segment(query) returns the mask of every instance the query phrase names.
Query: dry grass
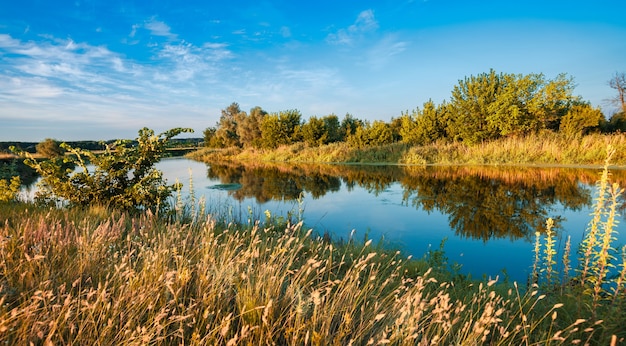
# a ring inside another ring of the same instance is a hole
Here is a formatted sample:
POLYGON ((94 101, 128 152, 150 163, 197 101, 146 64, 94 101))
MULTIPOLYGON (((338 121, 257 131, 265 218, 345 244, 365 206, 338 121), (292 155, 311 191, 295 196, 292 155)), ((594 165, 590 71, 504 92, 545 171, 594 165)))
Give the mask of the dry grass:
POLYGON ((459 142, 448 142, 442 141, 423 146, 411 146, 401 143, 397 143, 379 147, 369 147, 361 149, 352 148, 346 143, 334 143, 318 147, 310 147, 300 143, 279 147, 273 150, 242 149, 215 149, 205 148, 187 155, 194 159, 207 162, 219 160, 289 162, 346 163, 394 163, 412 165, 438 164, 449 165, 467 164, 474 165, 584 165, 603 166, 606 147, 611 144, 616 150, 612 163, 619 166, 626 166, 626 134, 594 134, 581 137, 570 137, 550 132, 523 137, 509 137, 498 140, 470 146, 459 142))
POLYGON ((243 226, 203 216, 204 206, 190 207, 179 205, 168 219, 148 213, 132 215, 99 207, 83 209, 43 209, 24 203, 0 203, 0 271, 0 344, 83 345, 88 344, 161 345, 180 344, 201 345, 381 345, 487 344, 491 345, 614 344, 625 341, 624 323, 626 319, 626 248, 622 249, 620 260, 612 244, 619 187, 610 183, 607 167, 599 181, 596 207, 575 275, 569 275, 569 260, 564 260, 561 274, 557 272, 555 244, 549 221, 543 252, 539 236, 535 247, 534 282, 525 287, 498 284, 496 280, 470 282, 441 271, 436 251, 425 261, 402 258, 400 253, 373 247, 371 241, 335 243, 312 235, 300 225, 251 222, 243 226))
POLYGON ((20 203, 0 208, 6 221, 0 227, 0 341, 6 344, 82 345, 89 344, 152 344, 233 345, 237 344, 336 345, 392 344, 397 345, 464 344, 543 344, 565 341, 608 340, 609 331, 604 331, 588 316, 561 316, 562 304, 552 302, 535 287, 526 291, 513 287, 502 289, 495 281, 483 282, 448 281, 414 261, 401 258, 398 253, 372 248, 371 242, 336 245, 312 236, 298 225, 260 227, 258 223, 247 226, 226 225, 210 217, 192 224, 168 222, 149 214, 132 217, 102 208, 83 210, 42 210, 20 203))

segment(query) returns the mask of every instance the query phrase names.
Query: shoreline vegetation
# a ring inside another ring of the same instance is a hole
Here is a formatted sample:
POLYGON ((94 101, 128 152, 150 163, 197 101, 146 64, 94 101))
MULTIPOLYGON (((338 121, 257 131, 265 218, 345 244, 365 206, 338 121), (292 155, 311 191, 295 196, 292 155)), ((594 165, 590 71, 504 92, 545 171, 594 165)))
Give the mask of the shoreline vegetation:
POLYGON ((248 148, 204 148, 188 153, 186 157, 207 163, 217 161, 315 163, 356 164, 440 165, 509 165, 555 167, 601 168, 604 164, 607 146, 611 146, 616 150, 611 162, 610 169, 626 169, 626 135, 621 133, 611 134, 594 134, 583 136, 566 136, 555 133, 545 133, 519 137, 506 138, 470 145, 460 142, 436 142, 426 145, 411 145, 404 143, 396 143, 379 146, 369 146, 362 148, 355 148, 344 142, 340 142, 317 146, 310 146, 301 142, 270 149, 248 148))
MULTIPOLYGON (((595 188, 594 211, 580 247, 568 240, 559 259, 552 220, 546 220, 544 231, 536 233, 534 253, 529 253, 529 267, 533 271, 527 282, 509 282, 491 278, 475 279, 459 274, 446 259, 444 243, 417 259, 366 239, 331 239, 303 228, 300 213, 293 213, 290 220, 265 213, 265 219, 251 219, 242 223, 227 222, 226 212, 190 195, 190 200, 157 198, 167 191, 175 192, 178 185, 166 185, 152 165, 160 159, 169 138, 188 129, 175 129, 156 136, 149 129, 142 129, 137 148, 119 143, 118 149, 99 155, 62 145, 75 156, 64 156, 80 166, 87 157, 96 169, 65 175, 62 160, 26 161, 41 174, 47 187, 41 203, 26 203, 15 200, 0 202, 0 315, 0 341, 9 344, 131 344, 251 345, 266 344, 303 345, 383 345, 482 344, 496 345, 603 344, 617 345, 626 341, 626 247, 616 248, 614 234, 623 192, 611 179, 608 162, 622 162, 624 139, 619 135, 584 139, 567 147, 559 139, 544 145, 556 154, 583 149, 597 152, 593 164, 611 148, 595 188), (49 204, 60 198, 68 202, 63 208, 49 204), (571 264, 569 253, 578 253, 578 265, 571 264)), ((505 145, 463 151, 469 165, 473 156, 505 145)), ((397 147, 369 148, 398 156, 397 147)), ((518 147, 527 149, 536 141, 531 138, 518 147)), ((277 151, 298 152, 287 146, 277 151)))
POLYGON ((146 344, 236 345, 269 344, 302 345, 345 345, 518 344, 527 345, 570 344, 619 344, 626 338, 623 324, 626 319, 625 249, 613 249, 612 234, 616 219, 615 209, 621 190, 611 184, 607 168, 597 183, 597 196, 587 238, 580 247, 579 267, 573 269, 566 259, 557 259, 551 223, 547 220, 545 234, 537 234, 535 252, 528 255, 533 274, 528 283, 498 282, 497 278, 475 280, 456 274, 447 261, 443 245, 414 260, 366 240, 331 241, 302 228, 301 220, 285 220, 266 214, 265 220, 251 220, 241 224, 225 223, 220 211, 195 200, 173 202, 168 214, 161 215, 146 211, 136 213, 95 206, 57 209, 22 203, 0 204, 0 213, 5 221, 0 227, 0 340, 10 344, 146 344), (612 265, 615 274, 608 274, 612 265))

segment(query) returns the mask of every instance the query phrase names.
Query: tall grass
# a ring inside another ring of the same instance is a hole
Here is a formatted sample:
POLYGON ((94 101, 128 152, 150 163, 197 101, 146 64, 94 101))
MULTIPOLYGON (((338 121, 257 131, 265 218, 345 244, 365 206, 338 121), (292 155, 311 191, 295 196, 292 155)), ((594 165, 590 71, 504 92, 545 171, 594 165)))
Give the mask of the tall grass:
POLYGON ((547 221, 545 236, 537 235, 532 282, 526 287, 499 283, 495 280, 472 281, 445 271, 444 249, 429 252, 424 259, 405 258, 400 253, 350 238, 339 243, 316 235, 288 218, 259 217, 240 224, 205 214, 205 201, 196 201, 192 191, 188 202, 183 202, 180 190, 171 215, 131 214, 95 206, 82 209, 45 209, 25 203, 0 203, 0 297, 0 344, 82 345, 87 344, 294 345, 380 345, 488 344, 543 345, 567 343, 617 344, 626 338, 623 326, 626 319, 626 246, 619 255, 613 244, 620 188, 609 181, 608 161, 596 187, 598 195, 587 235, 579 250, 579 268, 570 270, 568 240, 559 276, 557 271, 556 242, 551 220, 547 221))
POLYGON ((535 262, 533 266, 533 282, 539 282, 540 289, 569 303, 566 307, 571 315, 585 315, 598 324, 604 324, 603 328, 610 329, 617 325, 621 326, 619 332, 614 337, 623 340, 626 336, 626 330, 622 329, 626 321, 626 315, 623 311, 626 306, 626 280, 626 245, 619 250, 615 246, 615 235, 618 218, 617 210, 622 203, 622 190, 619 185, 610 181, 609 163, 615 152, 614 148, 610 147, 600 178, 596 184, 596 194, 594 208, 590 221, 578 250, 578 267, 574 269, 575 275, 571 276, 570 256, 571 244, 569 237, 566 242, 562 259, 563 273, 559 282, 553 275, 553 268, 556 264, 554 257, 556 252, 551 220, 547 223, 544 241, 544 259, 540 259, 537 252, 542 244, 538 233, 535 245, 535 262), (545 274, 540 281, 536 268, 540 268, 545 274))
POLYGON ((619 331, 618 327, 608 328, 586 315, 574 316, 562 312, 565 307, 536 286, 528 290, 498 285, 496 281, 480 282, 457 280, 427 268, 428 263, 404 258, 397 252, 389 251, 350 239, 340 244, 316 237, 298 224, 225 224, 209 216, 194 223, 170 222, 149 213, 134 216, 101 208, 62 210, 46 210, 23 204, 0 206, 4 222, 0 227, 0 342, 7 344, 152 344, 233 345, 237 344, 338 345, 392 344, 399 345, 461 344, 547 344, 565 341, 604 342, 619 331))
POLYGON ((510 164, 515 165, 531 164, 542 165, 596 165, 601 166, 604 162, 606 146, 611 145, 617 150, 611 163, 622 166, 626 164, 626 136, 622 134, 593 134, 585 136, 568 136, 549 131, 520 137, 509 137, 473 145, 468 145, 461 142, 452 142, 440 141, 422 146, 412 146, 402 143, 397 143, 378 147, 354 148, 343 142, 314 147, 308 146, 302 143, 279 147, 273 150, 245 149, 237 149, 233 148, 220 150, 207 148, 188 154, 191 158, 207 162, 219 160, 293 162, 344 163, 389 163, 413 165, 441 164, 496 165, 510 164))

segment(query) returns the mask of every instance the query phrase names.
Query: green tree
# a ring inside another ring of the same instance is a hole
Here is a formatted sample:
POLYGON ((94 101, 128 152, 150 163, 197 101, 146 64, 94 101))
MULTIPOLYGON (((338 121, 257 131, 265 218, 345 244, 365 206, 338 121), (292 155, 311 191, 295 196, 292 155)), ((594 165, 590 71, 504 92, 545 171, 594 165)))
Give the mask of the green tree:
POLYGON ((603 114, 600 109, 591 107, 589 104, 580 104, 572 107, 566 115, 561 119, 559 132, 569 135, 583 135, 594 129, 598 129, 601 123, 605 120, 603 114))
POLYGON ((401 122, 400 134, 403 141, 410 144, 417 144, 422 145, 431 143, 441 138, 445 137, 445 125, 443 122, 443 108, 436 106, 432 100, 430 100, 424 103, 422 110, 418 109, 414 110, 410 116, 407 112, 402 115, 401 122))
POLYGON ((574 104, 581 102, 579 97, 572 96, 574 82, 563 73, 553 80, 546 80, 542 74, 517 75, 511 74, 497 74, 493 69, 489 72, 474 76, 467 77, 454 87, 450 104, 447 107, 448 124, 445 130, 452 139, 473 143, 494 139, 509 135, 521 135, 545 129, 556 131, 559 127, 561 119, 574 104))
POLYGON ((468 77, 460 81, 453 89, 450 105, 453 120, 448 130, 455 140, 467 142, 471 144, 497 137, 497 129, 491 126, 487 120, 489 113, 489 107, 495 102, 500 86, 500 77, 493 69, 490 72, 468 77))
POLYGON ((299 111, 295 110, 289 110, 276 113, 272 113, 265 116, 261 123, 261 142, 263 147, 270 148, 275 148, 281 145, 292 144, 300 139, 300 123, 301 115, 299 111))
POLYGON ((193 132, 193 129, 177 128, 155 135, 153 130, 142 128, 134 146, 130 140, 119 140, 107 146, 105 152, 97 155, 87 150, 73 148, 64 143, 60 146, 72 153, 62 161, 77 166, 76 170, 69 169, 58 159, 39 162, 26 153, 20 153, 27 156, 25 163, 37 170, 41 177, 37 199, 46 203, 62 201, 74 206, 104 205, 125 210, 155 210, 167 208, 165 202, 177 185, 168 185, 162 176, 162 172, 154 167, 165 151, 167 142, 173 137, 184 132, 193 132))
POLYGON ((393 143, 393 136, 390 125, 384 122, 385 121, 376 120, 372 124, 367 130, 367 136, 369 140, 369 145, 380 146, 388 144, 393 143))
POLYGON ((59 142, 50 138, 48 138, 41 142, 36 145, 36 152, 42 156, 46 158, 54 158, 59 157, 64 155, 64 150, 60 147, 59 142))
POLYGON ((308 122, 302 125, 301 129, 301 133, 303 141, 308 144, 312 146, 319 146, 328 143, 329 136, 326 128, 324 120, 314 116, 309 118, 308 122))
POLYGON ((323 118, 325 129, 328 136, 327 143, 331 143, 341 141, 343 140, 343 135, 341 131, 341 126, 338 118, 335 114, 330 114, 323 118))
POLYGON ((238 127, 240 120, 246 116, 245 112, 242 112, 237 102, 234 102, 225 109, 223 109, 215 135, 218 139, 215 143, 220 143, 224 147, 240 147, 241 145, 238 133, 238 127))
POLYGON ((620 112, 612 115, 608 122, 605 125, 605 131, 608 132, 614 132, 618 131, 622 132, 626 132, 626 113, 624 112, 620 112))
POLYGON ((224 147, 224 145, 216 135, 217 130, 216 127, 207 127, 203 132, 204 145, 207 147, 216 148, 224 147))
POLYGON ((346 136, 346 141, 351 147, 358 148, 363 148, 369 145, 369 135, 366 127, 370 124, 364 123, 357 125, 353 132, 346 136))
POLYGON ((249 115, 246 116, 245 113, 239 113, 240 120, 237 129, 237 133, 240 143, 245 147, 260 147, 262 135, 261 128, 262 118, 268 114, 262 108, 257 106, 251 109, 249 115))
POLYGON ((347 140, 348 137, 356 132, 357 128, 365 126, 365 123, 361 120, 354 117, 351 114, 347 113, 341 122, 340 127, 341 140, 347 140))

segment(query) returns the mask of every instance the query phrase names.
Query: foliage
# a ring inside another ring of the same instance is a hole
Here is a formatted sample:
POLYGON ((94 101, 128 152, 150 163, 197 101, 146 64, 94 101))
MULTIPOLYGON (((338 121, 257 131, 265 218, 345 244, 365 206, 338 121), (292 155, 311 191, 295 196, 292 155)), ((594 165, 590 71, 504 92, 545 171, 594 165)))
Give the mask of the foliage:
POLYGON ((36 145, 36 152, 42 156, 50 159, 62 156, 64 155, 64 149, 60 147, 59 142, 53 139, 48 138, 41 142, 36 145))
POLYGON ((245 113, 240 112, 240 120, 238 124, 237 131, 241 145, 245 147, 255 147, 257 148, 262 146, 261 140, 262 138, 261 125, 264 117, 268 114, 260 107, 255 107, 250 110, 250 115, 245 115, 245 113))
POLYGON ((408 113, 402 114, 401 123, 400 134, 403 142, 410 144, 424 145, 432 143, 437 140, 445 137, 445 131, 446 109, 445 105, 441 107, 436 107, 433 101, 430 100, 423 104, 423 109, 415 109, 410 116, 408 113))
POLYGON ((353 134, 349 135, 347 138, 347 143, 352 147, 362 149, 371 146, 384 146, 393 143, 393 134, 390 125, 382 121, 375 121, 372 123, 364 123, 364 125, 357 127, 353 134))
POLYGON ((217 142, 224 147, 241 146, 240 140, 237 131, 239 123, 242 117, 245 117, 245 112, 242 112, 239 106, 235 101, 230 106, 223 110, 220 118, 219 125, 215 132, 215 137, 217 138, 217 142))
POLYGON ((605 121, 604 116, 600 109, 594 108, 587 104, 579 104, 573 106, 561 120, 559 131, 566 135, 584 135, 594 129, 598 129, 603 122, 605 121))
POLYGON ((216 136, 217 128, 215 127, 208 127, 203 131, 203 135, 204 143, 205 147, 214 148, 222 148, 224 147, 224 143, 216 136))
POLYGON ((566 114, 573 102, 579 99, 571 95, 574 86, 573 81, 564 75, 559 75, 554 81, 546 80, 542 74, 519 75, 491 72, 467 77, 454 87, 451 100, 448 106, 450 121, 447 130, 455 140, 460 140, 473 144, 498 138, 502 136, 526 134, 544 129, 558 129, 561 117, 566 114))
POLYGON ((323 144, 327 144, 329 140, 329 135, 326 129, 324 120, 316 117, 311 117, 306 123, 302 125, 301 129, 301 133, 303 141, 308 144, 312 146, 318 146, 323 144))
POLYGON ((347 113, 342 120, 340 126, 340 132, 342 140, 346 140, 348 136, 354 134, 358 127, 362 127, 365 126, 364 121, 356 118, 351 114, 347 113))
POLYGON ((13 176, 10 181, 4 179, 0 179, 0 202, 7 202, 16 200, 19 194, 21 185, 21 181, 19 176, 13 176))
POLYGON ((620 112, 612 115, 608 122, 604 123, 604 131, 607 132, 626 132, 626 112, 620 112))
POLYGON ((297 110, 289 110, 276 113, 272 113, 265 116, 261 123, 261 142, 263 147, 268 148, 275 148, 281 145, 287 145, 297 142, 300 138, 300 129, 301 113, 297 110))
POLYGON ((42 176, 37 197, 40 201, 47 203, 60 201, 75 206, 103 205, 126 210, 148 209, 155 210, 165 206, 164 202, 176 186, 166 184, 160 171, 154 168, 154 164, 160 160, 169 139, 183 132, 192 132, 192 129, 176 128, 157 135, 150 129, 144 128, 139 131, 136 146, 131 146, 129 140, 118 140, 112 145, 108 145, 103 154, 96 154, 90 151, 73 148, 64 143, 60 146, 71 153, 62 162, 59 158, 38 162, 28 155, 25 163, 34 168, 42 176), (76 170, 69 169, 67 165, 77 166, 76 170))

